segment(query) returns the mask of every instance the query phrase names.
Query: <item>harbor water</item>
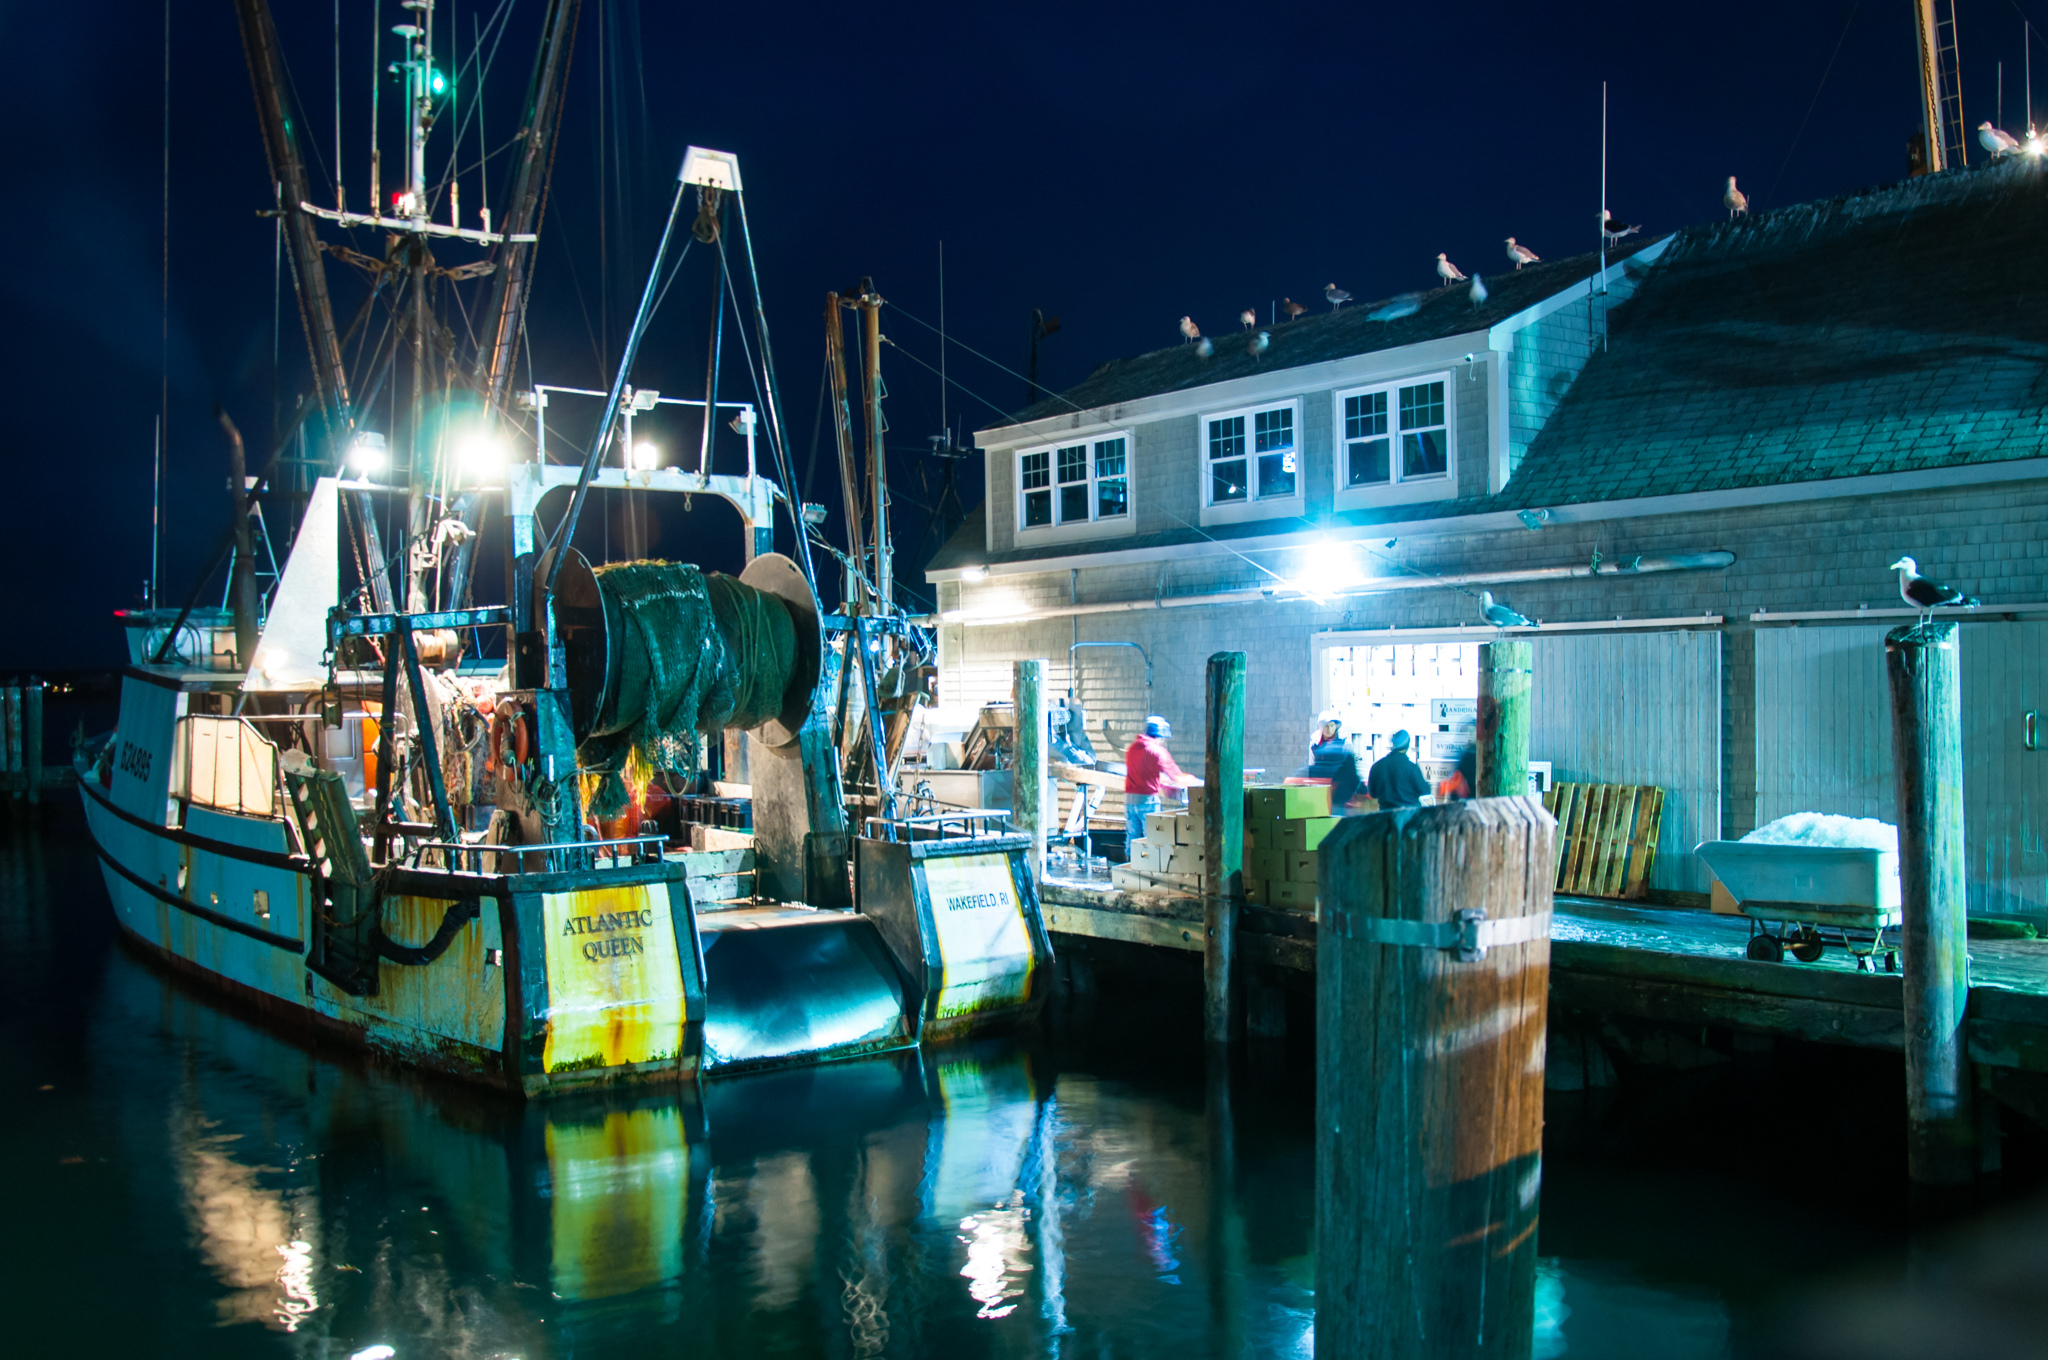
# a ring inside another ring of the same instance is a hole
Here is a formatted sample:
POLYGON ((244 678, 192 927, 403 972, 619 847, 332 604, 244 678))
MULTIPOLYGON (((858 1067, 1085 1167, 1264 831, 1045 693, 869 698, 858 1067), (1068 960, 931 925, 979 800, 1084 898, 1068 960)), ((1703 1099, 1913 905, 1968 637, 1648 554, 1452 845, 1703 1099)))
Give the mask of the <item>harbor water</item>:
MULTIPOLYGON (((1306 1044, 1251 1050, 1227 1072, 1210 1070, 1171 986, 1124 991, 1107 978, 1085 1010, 1066 1009, 1031 1037, 714 1082, 684 1092, 522 1105, 290 1038, 121 946, 71 792, 35 816, 0 813, 1 1080, 6 1354, 21 1356, 595 1357, 604 1356, 1297 1356, 1313 1354, 1315 1237, 1313 1097, 1306 1044)), ((1536 1355, 1701 1357, 1778 1354, 1814 1296, 1847 1271, 1882 1280, 1902 1270, 1895 1077, 1850 1064, 1745 1074, 1737 1063, 1628 1092, 1553 1093, 1547 1134, 1536 1355)))

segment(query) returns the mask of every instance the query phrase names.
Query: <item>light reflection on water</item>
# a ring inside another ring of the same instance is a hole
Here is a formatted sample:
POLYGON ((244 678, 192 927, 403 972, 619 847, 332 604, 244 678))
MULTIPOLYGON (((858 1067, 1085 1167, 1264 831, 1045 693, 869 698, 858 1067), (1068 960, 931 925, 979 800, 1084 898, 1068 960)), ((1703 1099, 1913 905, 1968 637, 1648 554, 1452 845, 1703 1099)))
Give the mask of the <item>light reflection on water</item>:
MULTIPOLYGON (((642 1355, 651 1344, 694 1356, 1305 1356, 1313 1353, 1313 1140, 1298 1071, 1205 1090, 1200 1065, 1123 1069, 1065 1050, 1004 1042, 710 1083, 701 1091, 521 1107, 348 1058, 317 1053, 250 1023, 112 947, 90 862, 24 855, 17 840, 0 860, 0 954, 21 960, 28 983, 1 1002, 0 1074, 10 1101, 55 1085, 25 1117, 0 1123, 0 1154, 41 1177, 17 1197, 24 1219, 48 1223, 34 1257, 9 1258, 6 1274, 34 1304, 12 1310, 23 1354, 94 1353, 76 1321, 103 1306, 107 1233, 138 1243, 147 1268, 122 1284, 158 1355, 349 1355, 388 1345, 396 1359, 642 1355)), ((1730 1355, 1730 1310, 1713 1288, 1667 1285, 1611 1262, 1544 1260, 1537 1355, 1730 1355)))

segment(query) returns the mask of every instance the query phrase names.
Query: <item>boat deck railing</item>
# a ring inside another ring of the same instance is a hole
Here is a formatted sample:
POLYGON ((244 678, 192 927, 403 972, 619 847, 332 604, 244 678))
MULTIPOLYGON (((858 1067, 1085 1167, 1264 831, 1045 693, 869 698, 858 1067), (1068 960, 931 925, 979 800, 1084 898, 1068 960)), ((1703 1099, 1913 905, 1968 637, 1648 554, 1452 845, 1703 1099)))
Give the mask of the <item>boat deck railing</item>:
POLYGON ((464 867, 464 856, 470 856, 473 870, 482 874, 483 856, 487 854, 522 856, 530 854, 570 854, 579 857, 568 866, 594 870, 603 851, 611 850, 611 858, 621 858, 621 847, 634 847, 626 853, 633 860, 659 861, 667 839, 659 834, 628 837, 535 844, 508 844, 432 841, 414 842, 410 853, 416 865, 424 852, 437 851, 447 855, 447 868, 458 871, 464 867))
POLYGON ((927 840, 971 840, 1014 834, 1010 811, 1002 809, 979 809, 961 808, 915 816, 870 816, 863 819, 864 834, 870 838, 894 841, 927 840))

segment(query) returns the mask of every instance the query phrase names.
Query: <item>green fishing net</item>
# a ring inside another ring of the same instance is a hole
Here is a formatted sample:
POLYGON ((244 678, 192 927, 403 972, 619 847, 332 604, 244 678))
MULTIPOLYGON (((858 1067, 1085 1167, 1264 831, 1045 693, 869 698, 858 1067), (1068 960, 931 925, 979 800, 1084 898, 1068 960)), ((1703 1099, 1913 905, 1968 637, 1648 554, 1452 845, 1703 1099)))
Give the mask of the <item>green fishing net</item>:
POLYGON ((613 694, 594 731, 578 748, 581 769, 602 776, 589 810, 597 819, 615 816, 628 805, 628 792, 620 774, 633 751, 653 770, 692 776, 697 772, 700 736, 755 727, 780 713, 796 658, 796 634, 788 610, 780 600, 729 577, 677 563, 640 561, 601 566, 595 573, 608 615, 620 621, 611 645, 615 652, 613 694))

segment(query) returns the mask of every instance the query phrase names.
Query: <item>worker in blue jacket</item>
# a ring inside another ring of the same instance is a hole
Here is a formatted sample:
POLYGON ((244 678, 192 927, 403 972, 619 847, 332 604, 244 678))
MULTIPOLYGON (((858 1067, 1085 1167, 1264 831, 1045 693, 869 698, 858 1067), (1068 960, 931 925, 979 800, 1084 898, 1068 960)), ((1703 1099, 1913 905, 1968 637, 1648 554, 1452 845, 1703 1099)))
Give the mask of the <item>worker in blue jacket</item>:
POLYGON ((1383 810, 1418 807, 1422 797, 1430 792, 1429 782, 1408 753, 1412 738, 1407 730, 1396 730, 1389 739, 1389 753, 1375 762, 1368 773, 1366 791, 1383 810))

